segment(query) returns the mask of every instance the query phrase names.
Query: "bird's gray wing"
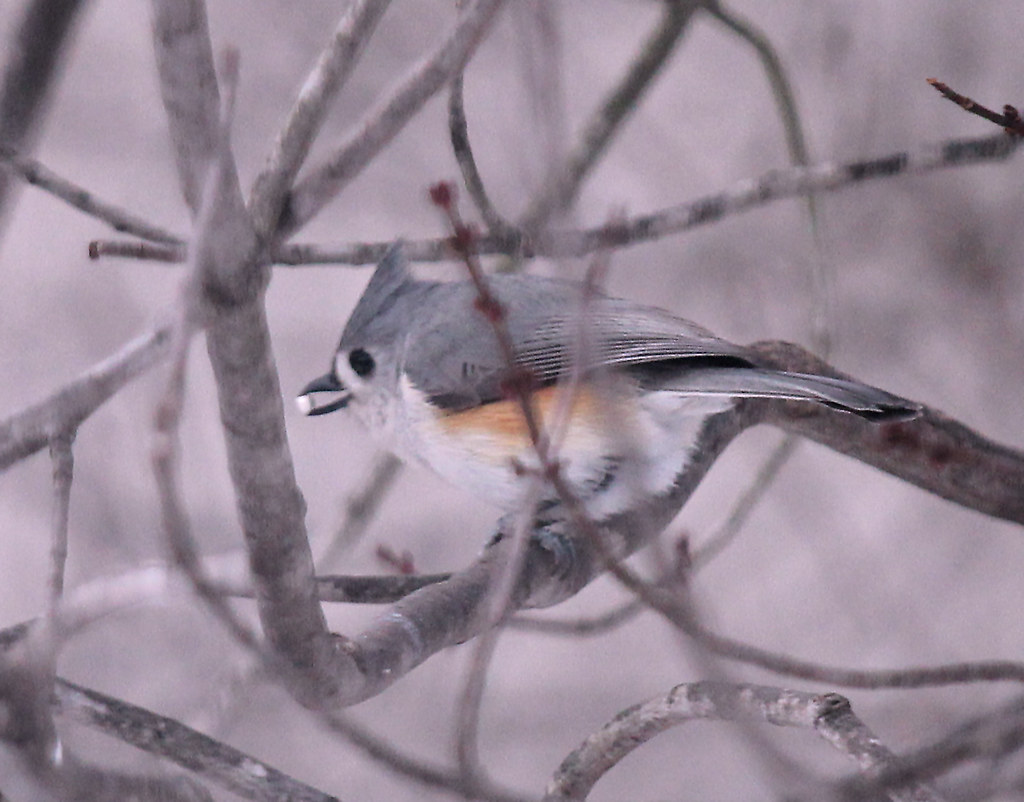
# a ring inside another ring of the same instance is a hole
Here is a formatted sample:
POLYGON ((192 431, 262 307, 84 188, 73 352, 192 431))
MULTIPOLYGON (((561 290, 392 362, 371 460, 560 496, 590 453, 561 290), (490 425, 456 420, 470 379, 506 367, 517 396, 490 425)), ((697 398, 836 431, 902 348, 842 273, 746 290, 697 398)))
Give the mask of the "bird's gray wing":
MULTIPOLYGON (((586 374, 605 367, 650 366, 652 370, 687 359, 704 364, 749 365, 744 349, 720 339, 695 324, 653 307, 598 295, 582 301, 579 284, 549 279, 510 276, 493 278, 492 287, 505 306, 505 322, 515 353, 516 367, 528 375, 534 387, 546 386, 569 374, 578 365, 586 374)), ((444 410, 455 411, 508 397, 511 372, 501 350, 492 324, 473 306, 474 290, 463 282, 438 288, 431 304, 432 314, 419 320, 406 347, 405 369, 415 385, 444 410)))
POLYGON ((581 308, 549 316, 532 324, 528 317, 515 333, 518 363, 544 381, 552 381, 570 372, 575 364, 588 371, 604 368, 654 367, 659 363, 696 365, 698 361, 705 364, 740 366, 751 364, 745 349, 721 339, 695 324, 658 309, 615 299, 601 298, 581 308))

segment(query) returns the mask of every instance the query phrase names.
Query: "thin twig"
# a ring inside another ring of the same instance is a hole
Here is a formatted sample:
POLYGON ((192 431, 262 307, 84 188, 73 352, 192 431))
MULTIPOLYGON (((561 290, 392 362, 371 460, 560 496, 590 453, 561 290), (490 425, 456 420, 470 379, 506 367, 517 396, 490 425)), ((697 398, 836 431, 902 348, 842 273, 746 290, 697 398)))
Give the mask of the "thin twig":
POLYGON ((401 752, 392 745, 373 734, 347 717, 336 714, 323 717, 324 723, 332 730, 356 746, 373 759, 405 777, 427 787, 447 790, 469 799, 478 799, 487 802, 525 802, 533 797, 508 791, 492 784, 483 778, 468 786, 458 771, 432 765, 401 752))
POLYGON ((1024 123, 1018 110, 1010 105, 1004 105, 1004 110, 1002 114, 995 112, 965 96, 956 92, 944 83, 934 78, 927 78, 927 82, 931 85, 945 97, 958 105, 965 110, 1003 127, 1006 133, 1019 137, 1024 135, 1024 123))
POLYGON ((834 798, 847 802, 858 802, 913 783, 925 781, 950 771, 970 761, 979 760, 998 762, 1019 751, 1024 742, 1024 697, 1017 696, 998 710, 978 716, 941 739, 910 754, 902 756, 895 764, 885 767, 871 778, 859 777, 846 779, 831 789, 834 798))
POLYGON ((174 264, 182 263, 188 258, 187 249, 184 244, 177 246, 156 245, 140 241, 102 240, 92 240, 88 246, 88 257, 92 260, 96 260, 106 257, 123 258, 141 261, 153 261, 174 264))
POLYGON ((360 604, 390 604, 405 598, 417 590, 449 580, 452 575, 448 573, 436 574, 369 576, 317 576, 316 581, 320 601, 360 604))
MULTIPOLYGON (((806 167, 811 164, 810 153, 801 124, 794 92, 786 72, 771 40, 751 22, 738 15, 716 0, 705 6, 709 13, 753 48, 762 65, 783 123, 790 160, 794 166, 806 167)), ((816 193, 808 192, 804 198, 814 249, 810 272, 811 301, 810 318, 810 348, 827 360, 830 354, 834 335, 833 330, 834 265, 830 261, 824 234, 824 221, 820 213, 816 193)))
POLYGON ((664 4, 664 15, 656 30, 640 50, 625 76, 585 125, 576 145, 566 158, 563 166, 555 171, 521 217, 519 226, 530 236, 545 227, 551 217, 562 212, 571 206, 578 193, 584 178, 599 160, 624 120, 638 108, 643 95, 668 59, 700 4, 694 0, 672 0, 664 4))
MULTIPOLYGON (((463 781, 470 787, 486 782, 477 751, 479 716, 486 676, 501 630, 499 625, 513 610, 513 599, 534 525, 534 515, 542 493, 542 477, 538 473, 528 484, 509 539, 510 548, 502 553, 506 562, 500 570, 484 611, 484 628, 473 652, 468 673, 458 700, 456 716, 456 756, 463 781)), ((505 384, 519 405, 533 447, 544 465, 554 445, 544 432, 533 406, 531 378, 517 369, 515 350, 507 324, 505 307, 492 292, 474 251, 474 232, 463 222, 458 209, 453 184, 439 183, 430 189, 431 200, 446 216, 476 294, 474 313, 482 314, 491 327, 508 372, 505 384)))
POLYGON ((350 75, 371 38, 378 22, 390 4, 390 0, 358 0, 350 5, 336 28, 329 44, 320 55, 312 71, 305 81, 284 125, 278 134, 263 170, 255 181, 250 195, 249 206, 257 236, 266 240, 275 232, 287 194, 321 126, 330 104, 350 75))
MULTIPOLYGON (((1006 159, 1017 150, 1017 140, 1001 135, 979 138, 948 141, 916 150, 897 153, 871 160, 841 164, 827 162, 809 167, 774 171, 755 179, 744 179, 729 190, 655 212, 627 218, 620 223, 581 230, 544 230, 523 242, 519 236, 482 235, 473 240, 477 255, 495 254, 555 257, 580 257, 602 249, 623 247, 654 240, 757 208, 769 202, 850 187, 861 182, 1006 159)), ((270 256, 276 264, 287 266, 335 264, 362 265, 378 263, 393 242, 332 245, 295 244, 277 247, 270 256)), ((452 261, 460 258, 450 238, 405 241, 403 253, 412 262, 452 261)))
POLYGON ((649 609, 647 605, 634 597, 601 615, 574 619, 554 619, 520 615, 512 617, 507 624, 508 628, 542 634, 565 636, 591 636, 602 635, 634 619, 641 613, 649 609))
POLYGON ((414 68, 392 93, 367 114, 363 121, 354 126, 353 132, 320 166, 315 168, 295 186, 282 222, 282 234, 290 234, 307 222, 331 200, 397 135, 416 112, 451 79, 461 72, 492 23, 505 0, 478 0, 461 12, 454 27, 434 52, 414 68))
POLYGON ((37 161, 20 155, 11 147, 0 142, 0 165, 15 174, 27 183, 36 186, 62 200, 70 206, 109 225, 115 230, 155 243, 180 247, 184 245, 183 239, 174 234, 95 196, 81 187, 60 176, 37 161))
POLYGON ((72 430, 55 437, 50 441, 50 454, 52 466, 53 496, 51 531, 51 573, 49 585, 51 610, 55 607, 63 595, 68 547, 68 533, 71 489, 73 480, 74 460, 72 448, 76 433, 72 430))
POLYGON ((499 213, 491 201, 479 172, 469 139, 464 104, 464 76, 460 73, 450 83, 448 107, 449 135, 455 157, 463 177, 463 182, 489 231, 496 233, 511 232, 512 225, 499 213))

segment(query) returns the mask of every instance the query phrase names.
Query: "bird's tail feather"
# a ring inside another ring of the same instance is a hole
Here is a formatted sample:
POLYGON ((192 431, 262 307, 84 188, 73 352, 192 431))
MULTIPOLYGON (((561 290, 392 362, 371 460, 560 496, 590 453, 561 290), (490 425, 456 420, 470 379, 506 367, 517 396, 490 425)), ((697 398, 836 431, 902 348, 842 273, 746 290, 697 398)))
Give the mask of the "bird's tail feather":
POLYGON ((659 389, 701 396, 750 397, 816 402, 873 420, 906 420, 917 416, 921 410, 917 404, 874 387, 859 382, 822 376, 743 367, 725 368, 700 368, 682 373, 659 389))

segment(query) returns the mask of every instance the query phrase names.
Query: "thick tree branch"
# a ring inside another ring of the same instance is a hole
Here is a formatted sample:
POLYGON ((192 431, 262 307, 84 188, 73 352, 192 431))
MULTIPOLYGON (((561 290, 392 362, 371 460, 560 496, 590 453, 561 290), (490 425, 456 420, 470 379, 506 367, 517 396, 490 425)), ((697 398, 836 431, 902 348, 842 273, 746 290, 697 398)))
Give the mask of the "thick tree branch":
MULTIPOLYGON (((811 405, 753 403, 753 418, 799 434, 880 469, 962 506, 1002 519, 1024 524, 1024 453, 988 440, 957 421, 934 409, 924 407, 919 418, 909 422, 875 425, 852 416, 836 416, 811 405)), ((768 366, 794 371, 843 376, 799 346, 773 341, 752 346, 768 366)))
MULTIPOLYGON (((240 193, 233 163, 224 159, 208 226, 217 233, 197 262, 202 285, 200 313, 205 324, 207 350, 215 376, 231 476, 248 549, 263 630, 274 651, 292 670, 285 672, 293 692, 303 703, 316 706, 331 697, 347 676, 359 673, 340 648, 341 642, 330 635, 314 589, 312 559, 304 522, 305 504, 296 482, 284 425, 280 385, 271 348, 263 297, 269 272, 259 258, 259 246, 240 193)), ((198 209, 197 186, 223 141, 219 106, 204 8, 197 0, 155 0, 154 34, 162 91, 174 142, 179 143, 179 172, 192 209, 198 209)))

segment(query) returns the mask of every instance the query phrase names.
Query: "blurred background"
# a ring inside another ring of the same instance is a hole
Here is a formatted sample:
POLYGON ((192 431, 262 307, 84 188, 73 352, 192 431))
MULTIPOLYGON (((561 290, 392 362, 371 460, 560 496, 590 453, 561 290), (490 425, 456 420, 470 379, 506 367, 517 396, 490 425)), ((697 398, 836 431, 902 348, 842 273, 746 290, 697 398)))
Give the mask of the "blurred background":
MULTIPOLYGON (((816 445, 804 443, 733 545, 693 580, 706 620, 723 633, 802 658, 857 668, 912 666, 1021 655, 1024 545, 1020 528, 969 512, 816 445)), ((1024 226, 1020 160, 861 185, 820 198, 826 259, 831 275, 832 362, 842 371, 943 410, 996 441, 1024 448, 1024 226)), ((994 109, 1020 100, 1024 23, 1019 4, 808 0, 768 4, 736 0, 729 7, 765 31, 788 71, 814 162, 856 160, 995 130, 941 98, 924 80, 933 76, 994 109)), ((176 601, 166 607, 128 612, 94 626, 67 646, 59 665, 62 676, 193 724, 326 791, 350 798, 443 799, 403 780, 324 732, 281 691, 263 684, 231 697, 248 660, 198 606, 176 601)), ((522 211, 550 164, 620 77, 660 17, 660 3, 622 0, 511 3, 465 73, 469 134, 496 207, 512 219, 522 211), (554 20, 556 50, 538 19, 554 20), (535 99, 554 92, 556 114, 535 99)), ((789 164, 782 126, 764 73, 751 47, 708 16, 697 15, 669 64, 585 185, 571 222, 589 225, 694 199, 789 164)), ((0 241, 0 416, 40 399, 158 321, 175 299, 180 275, 175 265, 87 259, 87 243, 112 232, 36 189, 18 190, 0 241)), ((700 675, 686 645, 655 614, 645 614, 618 630, 589 640, 510 632, 501 638, 484 705, 481 753, 496 780, 537 795, 567 752, 623 708, 700 675)), ((185 235, 190 222, 179 192, 152 60, 148 4, 93 0, 80 18, 34 152, 45 165, 112 202, 185 235)), ((809 344, 815 248, 802 201, 785 201, 613 255, 609 291, 668 308, 740 343, 775 337, 809 344)), ((127 388, 83 425, 76 441, 68 584, 126 571, 163 555, 148 450, 153 405, 166 375, 159 368, 127 388)), ((343 2, 218 0, 209 7, 215 47, 238 46, 243 67, 233 144, 245 188, 252 182, 300 85, 345 6, 343 2)), ((426 196, 430 183, 456 177, 442 92, 296 241, 323 243, 437 236, 447 230, 426 196)), ((383 573, 377 546, 410 551, 422 572, 456 569, 473 560, 491 532, 496 511, 418 468, 408 468, 366 535, 325 571, 383 573)), ((593 799, 742 798, 773 787, 770 774, 731 724, 695 723, 660 736, 621 764, 595 790, 593 799)), ((283 392, 289 397, 326 366, 343 323, 370 273, 339 267, 276 268, 267 300, 283 392)), ((0 627, 35 616, 46 606, 51 468, 43 452, 0 475, 0 627)), ((304 420, 289 403, 288 430, 315 554, 325 549, 376 455, 358 421, 343 415, 304 420)), ((193 350, 182 439, 183 491, 197 536, 210 554, 237 553, 241 539, 225 462, 212 376, 200 342, 193 350)), ((395 0, 340 98, 311 158, 314 164, 439 38, 454 19, 453 5, 432 0, 395 0)), ((418 756, 450 761, 454 706, 470 653, 462 646, 437 656, 352 715, 418 756)), ((912 749, 1010 697, 1006 684, 921 691, 849 691, 855 710, 895 750, 912 749)), ((722 521, 780 435, 767 429, 746 433, 726 452, 672 528, 698 547, 722 521)), ((772 730, 766 736, 819 772, 839 775, 853 769, 810 733, 772 730)), ((149 772, 167 766, 101 736, 70 728, 68 742, 98 760, 149 772)), ((547 616, 594 615, 626 598, 613 581, 601 580, 547 616)), ((353 635, 382 611, 333 605, 327 611, 335 631, 353 635)), ((734 665, 732 676, 811 691, 831 691, 734 665)), ((24 6, 17 0, 0 4, 0 33, 8 37, 24 6)), ((583 264, 537 263, 530 270, 579 272, 583 264)))

